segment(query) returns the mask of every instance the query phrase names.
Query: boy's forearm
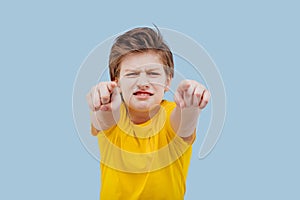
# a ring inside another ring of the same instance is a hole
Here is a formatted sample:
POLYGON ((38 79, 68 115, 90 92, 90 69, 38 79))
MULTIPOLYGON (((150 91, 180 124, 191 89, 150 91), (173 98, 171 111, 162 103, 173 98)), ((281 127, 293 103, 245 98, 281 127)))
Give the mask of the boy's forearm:
POLYGON ((173 129, 177 134, 178 136, 186 138, 192 135, 197 125, 199 116, 201 111, 201 109, 194 107, 184 108, 182 109, 178 107, 176 107, 173 111, 171 115, 171 125, 173 129))
POLYGON ((102 111, 101 110, 97 111, 91 112, 91 121, 94 127, 99 131, 106 130, 113 126, 118 122, 120 115, 119 110, 117 111, 102 111))

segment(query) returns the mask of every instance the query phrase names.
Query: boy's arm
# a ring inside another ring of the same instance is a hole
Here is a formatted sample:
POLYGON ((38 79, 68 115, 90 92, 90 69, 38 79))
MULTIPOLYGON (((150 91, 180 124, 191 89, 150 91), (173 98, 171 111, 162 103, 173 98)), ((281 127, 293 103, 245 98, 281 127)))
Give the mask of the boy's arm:
POLYGON ((93 87, 86 97, 91 113, 90 111, 91 120, 93 127, 97 131, 93 130, 92 133, 93 135, 97 135, 98 131, 104 130, 108 129, 117 123, 119 119, 120 113, 121 97, 116 87, 118 85, 114 82, 102 82, 97 85, 93 87))
POLYGON ((177 106, 173 110, 170 117, 171 126, 176 133, 181 137, 188 140, 190 136, 191 137, 195 130, 201 110, 206 106, 210 98, 210 94, 203 85, 195 81, 191 80, 183 80, 179 85, 175 93, 174 99, 177 106))
POLYGON ((96 136, 97 135, 99 131, 106 130, 113 126, 118 122, 120 115, 120 113, 116 111, 116 112, 113 113, 112 111, 95 111, 90 113, 90 117, 92 125, 94 129, 92 132, 92 135, 96 136))

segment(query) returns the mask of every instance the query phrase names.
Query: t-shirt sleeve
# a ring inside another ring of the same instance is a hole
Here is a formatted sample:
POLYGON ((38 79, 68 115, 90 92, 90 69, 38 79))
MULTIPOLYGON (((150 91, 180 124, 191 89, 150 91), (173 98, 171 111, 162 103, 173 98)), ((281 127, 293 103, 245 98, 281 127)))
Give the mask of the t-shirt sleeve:
POLYGON ((91 124, 91 134, 94 136, 98 136, 100 134, 104 134, 108 135, 112 133, 114 129, 117 125, 113 125, 113 126, 105 130, 99 130, 94 127, 92 123, 91 124))
POLYGON ((94 127, 92 123, 91 124, 91 133, 93 136, 97 136, 99 132, 99 130, 98 130, 94 127))

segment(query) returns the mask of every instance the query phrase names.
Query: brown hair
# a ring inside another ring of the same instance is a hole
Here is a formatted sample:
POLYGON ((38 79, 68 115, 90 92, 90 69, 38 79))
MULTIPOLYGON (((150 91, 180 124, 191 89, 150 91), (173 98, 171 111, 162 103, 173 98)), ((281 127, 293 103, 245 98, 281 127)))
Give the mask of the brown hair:
POLYGON ((173 56, 168 46, 164 41, 160 32, 156 25, 156 31, 151 28, 145 27, 136 28, 132 29, 117 37, 112 47, 111 46, 111 51, 109 57, 109 63, 110 77, 112 81, 119 77, 120 68, 120 64, 125 56, 129 54, 136 53, 142 53, 152 51, 158 54, 165 68, 164 68, 167 76, 172 78, 174 75, 174 67, 173 56))

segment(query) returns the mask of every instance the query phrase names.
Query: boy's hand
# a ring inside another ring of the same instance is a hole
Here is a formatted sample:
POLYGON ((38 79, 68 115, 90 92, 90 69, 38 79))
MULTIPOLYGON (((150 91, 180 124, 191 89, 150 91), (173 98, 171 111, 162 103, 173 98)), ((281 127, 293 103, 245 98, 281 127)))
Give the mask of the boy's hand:
POLYGON ((111 111, 116 109, 120 106, 121 102, 121 98, 120 94, 117 89, 117 83, 112 81, 113 82, 101 82, 92 88, 86 97, 89 107, 92 111, 99 111, 97 110, 106 111, 111 111))
POLYGON ((204 86, 197 82, 193 80, 183 80, 179 85, 175 93, 174 98, 176 104, 181 108, 197 107, 201 109, 202 109, 206 106, 209 101, 210 97, 210 93, 209 92, 204 86))

